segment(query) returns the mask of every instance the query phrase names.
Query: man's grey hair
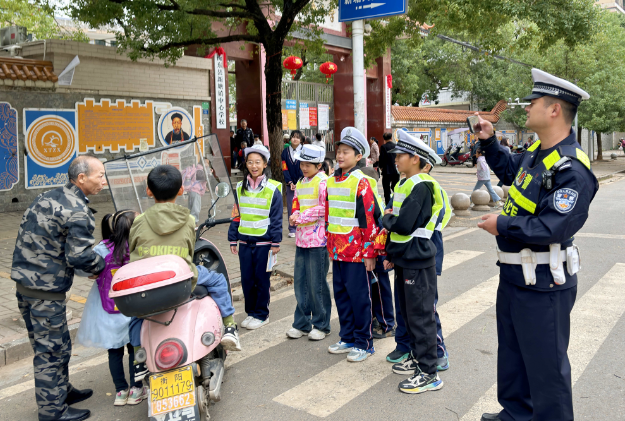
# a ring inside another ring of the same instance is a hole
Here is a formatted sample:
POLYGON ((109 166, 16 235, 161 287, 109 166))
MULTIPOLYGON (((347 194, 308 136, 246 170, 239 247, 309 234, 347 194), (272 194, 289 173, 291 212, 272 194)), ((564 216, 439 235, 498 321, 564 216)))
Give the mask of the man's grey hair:
POLYGON ((240 120, 241 125, 243 122, 247 123, 247 120, 243 119, 240 120))
POLYGON ((74 159, 71 163, 68 169, 68 175, 70 181, 76 181, 79 175, 83 173, 88 177, 91 171, 90 161, 94 159, 98 160, 95 156, 89 155, 81 155, 74 159))

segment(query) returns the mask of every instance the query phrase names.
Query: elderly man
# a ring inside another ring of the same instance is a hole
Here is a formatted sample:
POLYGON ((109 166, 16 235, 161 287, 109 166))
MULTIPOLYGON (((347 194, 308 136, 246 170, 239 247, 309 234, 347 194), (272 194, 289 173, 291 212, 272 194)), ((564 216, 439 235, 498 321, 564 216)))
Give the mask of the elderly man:
POLYGON ((90 390, 77 390, 69 383, 68 366, 71 354, 71 345, 66 316, 66 295, 72 284, 75 270, 80 270, 95 275, 104 269, 105 261, 92 250, 95 223, 93 215, 89 208, 87 196, 100 192, 105 184, 104 166, 97 158, 90 156, 79 156, 70 163, 68 173, 70 182, 63 186, 39 195, 25 212, 20 225, 13 257, 11 277, 16 283, 18 305, 25 322, 29 338, 35 354, 33 362, 39 421, 64 420, 78 421, 87 419, 90 415, 90 410, 76 409, 68 406, 88 398, 94 393, 90 390))

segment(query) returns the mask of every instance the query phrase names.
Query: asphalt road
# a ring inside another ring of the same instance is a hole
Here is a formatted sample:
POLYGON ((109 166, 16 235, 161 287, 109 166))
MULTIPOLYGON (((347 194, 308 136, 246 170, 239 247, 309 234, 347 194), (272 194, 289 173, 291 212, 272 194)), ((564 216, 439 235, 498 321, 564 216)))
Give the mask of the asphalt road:
MULTIPOLYGON (((392 373, 384 356, 395 347, 392 338, 375 342, 376 354, 363 363, 347 363, 344 355, 330 355, 325 348, 338 340, 338 319, 332 320, 332 332, 324 341, 288 340, 284 334, 291 324, 295 300, 291 289, 277 291, 272 298, 270 324, 257 331, 241 331, 241 341, 244 352, 229 355, 222 393, 223 399, 211 408, 212 420, 355 420, 478 420, 483 410, 498 409, 495 393, 497 339, 495 321, 495 293, 498 283, 494 238, 481 230, 469 229, 446 236, 444 274, 439 279, 439 309, 452 368, 440 374, 445 383, 442 390, 421 395, 404 395, 396 387, 404 377, 392 373)), ((625 356, 622 351, 625 335, 625 224, 625 179, 602 185, 592 205, 590 218, 576 239, 583 255, 576 306, 573 310, 569 353, 573 370, 575 415, 577 420, 621 420, 625 417, 625 356)), ((147 403, 132 407, 113 407, 114 390, 104 351, 76 347, 70 365, 71 381, 78 388, 94 388, 94 397, 76 407, 92 409, 93 420, 147 420, 147 403)), ((0 420, 37 420, 30 361, 23 361, 0 369, 0 420)), ((238 323, 244 318, 241 302, 236 302, 238 323)), ((474 178, 462 177, 460 182, 471 189, 474 178)))

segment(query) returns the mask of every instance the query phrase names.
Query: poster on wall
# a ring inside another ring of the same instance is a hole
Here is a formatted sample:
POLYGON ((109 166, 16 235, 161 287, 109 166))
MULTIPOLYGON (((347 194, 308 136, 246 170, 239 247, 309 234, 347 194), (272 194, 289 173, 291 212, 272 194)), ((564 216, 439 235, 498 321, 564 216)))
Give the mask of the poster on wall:
POLYGON ((418 139, 420 139, 427 145, 431 148, 435 149, 435 145, 432 145, 432 141, 431 140, 432 136, 431 129, 425 128, 415 128, 407 130, 407 133, 418 139))
POLYGON ((302 129, 309 129, 310 127, 309 116, 309 111, 308 104, 306 103, 300 103, 299 114, 299 128, 302 129))
POLYGON ((17 153, 18 141, 17 137, 18 131, 18 114, 16 109, 12 108, 10 104, 5 102, 0 102, 0 191, 4 191, 12 189, 14 185, 18 182, 19 176, 19 162, 17 158, 17 153))
POLYGON ((317 112, 317 108, 315 107, 310 107, 309 110, 309 121, 310 127, 317 127, 318 123, 317 112))
MULTIPOLYGON (((202 156, 206 156, 206 153, 204 143, 204 138, 202 138, 204 135, 204 126, 202 122, 202 106, 194 106, 193 109, 194 117, 193 122, 194 120, 194 133, 193 131, 194 136, 198 138, 197 142, 202 156)), ((197 147, 196 149, 196 157, 197 155, 197 147)))
POLYGON ((287 110, 288 128, 290 130, 297 130, 297 115, 296 110, 287 110))
POLYGON ((329 105, 327 104, 318 104, 318 129, 321 130, 329 130, 329 105))
POLYGON ((24 130, 26 154, 24 158, 25 164, 25 189, 48 188, 62 186, 69 181, 67 172, 70 163, 77 155, 78 140, 76 130, 76 110, 69 110, 24 109, 24 130))
POLYGON ((281 110, 282 118, 282 130, 288 130, 288 115, 287 110, 281 110))
POLYGON ((154 107, 152 102, 146 101, 143 105, 134 100, 127 104, 125 100, 119 100, 112 102, 108 99, 103 99, 98 103, 93 99, 86 97, 84 101, 76 104, 78 120, 78 135, 79 143, 78 150, 80 154, 90 152, 98 154, 108 151, 112 153, 119 153, 122 148, 128 153, 139 150, 141 143, 141 139, 145 139, 150 147, 155 147, 154 122, 154 107))
POLYGON ((213 66, 215 78, 215 92, 216 126, 217 129, 227 129, 227 124, 228 106, 226 103, 226 73, 223 64, 224 57, 215 53, 213 66))
POLYGON ((160 116, 157 126, 157 130, 158 136, 162 144, 165 146, 190 139, 194 132, 195 125, 194 120, 186 109, 179 107, 171 107, 160 116))

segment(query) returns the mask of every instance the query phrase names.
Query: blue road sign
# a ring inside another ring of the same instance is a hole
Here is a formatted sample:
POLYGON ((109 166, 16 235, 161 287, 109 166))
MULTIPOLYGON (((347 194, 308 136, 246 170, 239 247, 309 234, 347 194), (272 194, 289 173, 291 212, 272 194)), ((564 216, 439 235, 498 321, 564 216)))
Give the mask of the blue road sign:
POLYGON ((407 13, 407 0, 339 0, 339 21, 342 22, 364 19, 370 19, 388 16, 403 14, 407 13))

